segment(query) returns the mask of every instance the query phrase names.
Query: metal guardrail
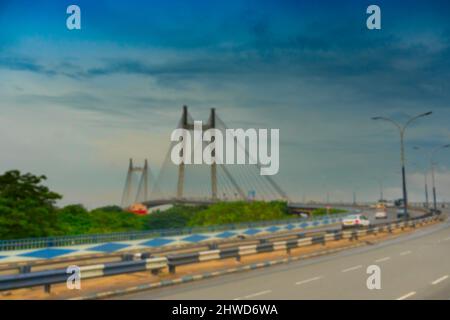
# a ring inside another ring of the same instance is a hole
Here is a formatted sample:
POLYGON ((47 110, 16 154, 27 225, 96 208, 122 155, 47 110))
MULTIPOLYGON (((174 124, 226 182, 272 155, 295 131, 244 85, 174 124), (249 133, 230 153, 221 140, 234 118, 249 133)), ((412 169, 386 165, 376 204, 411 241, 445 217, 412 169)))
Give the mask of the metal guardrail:
MULTIPOLYGON (((392 222, 370 227, 366 229, 358 230, 331 230, 331 232, 320 235, 313 235, 310 237, 304 237, 304 234, 299 234, 297 239, 269 242, 263 242, 258 244, 183 254, 169 255, 166 257, 149 257, 145 255, 137 256, 137 260, 133 260, 116 263, 112 263, 89 266, 85 266, 80 268, 82 279, 99 277, 150 270, 151 272, 156 274, 163 269, 168 267, 170 273, 175 273, 177 266, 197 263, 207 261, 234 258, 239 261, 243 256, 279 250, 285 250, 289 254, 291 249, 306 246, 317 244, 325 245, 327 241, 333 241, 342 239, 355 240, 362 236, 379 232, 392 232, 392 229, 410 227, 415 228, 417 224, 422 224, 439 219, 438 215, 425 217, 414 218, 404 221, 392 222)), ((50 292, 51 285, 66 282, 70 274, 67 274, 66 269, 60 269, 46 271, 27 273, 15 275, 0 276, 0 291, 39 286, 44 286, 46 292, 50 292)))
POLYGON ((228 224, 213 226, 188 228, 152 230, 136 232, 130 232, 103 234, 67 236, 39 238, 20 239, 14 240, 0 240, 0 251, 10 251, 40 248, 59 247, 101 243, 119 241, 124 241, 146 239, 157 237, 184 235, 199 233, 216 232, 228 230, 235 230, 239 229, 252 228, 301 222, 323 220, 337 218, 341 218, 349 213, 342 214, 324 215, 313 219, 307 218, 301 218, 263 221, 233 224, 228 224))
MULTIPOLYGON (((164 257, 159 257, 157 258, 151 258, 143 260, 136 260, 116 263, 102 264, 91 266, 80 267, 80 272, 82 279, 86 279, 128 273, 144 271, 148 270, 155 274, 159 271, 167 267, 167 259, 164 257)), ((52 284, 65 283, 70 275, 65 268, 56 270, 45 271, 5 276, 0 277, 0 291, 7 290, 25 288, 39 286, 44 286, 46 292, 50 292, 52 284)))

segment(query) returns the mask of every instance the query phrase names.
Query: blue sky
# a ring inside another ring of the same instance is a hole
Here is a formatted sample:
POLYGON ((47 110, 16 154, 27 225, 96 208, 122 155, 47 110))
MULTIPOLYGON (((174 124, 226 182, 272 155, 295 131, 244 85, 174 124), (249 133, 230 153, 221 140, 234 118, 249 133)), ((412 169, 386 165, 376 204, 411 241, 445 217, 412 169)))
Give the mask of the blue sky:
MULTIPOLYGON (((378 196, 378 179, 383 178, 386 197, 400 197, 398 134, 387 124, 370 120, 375 115, 389 116, 401 121, 412 115, 430 110, 434 111, 433 116, 412 126, 407 133, 408 183, 412 200, 422 200, 423 171, 427 165, 426 152, 435 146, 449 142, 450 98, 450 4, 446 1, 286 1, 49 1, 1 0, 0 6, 0 171, 16 168, 47 175, 52 188, 64 194, 64 203, 79 202, 92 206, 119 202, 128 158, 149 159, 151 167, 157 172, 168 146, 168 136, 178 121, 182 104, 187 104, 193 116, 206 120, 207 109, 214 107, 230 127, 263 127, 280 129, 280 172, 276 179, 293 198, 321 200, 328 191, 332 200, 350 200, 352 191, 357 190, 358 198, 371 200, 378 196), (66 9, 69 4, 79 4, 82 14, 82 31, 68 31, 65 25, 66 9), (380 5, 382 12, 382 30, 370 31, 365 27, 366 7, 371 4, 380 5), (411 148, 417 145, 423 149, 420 153, 411 148)), ((450 199, 449 151, 439 154, 438 184, 441 198, 450 199)))

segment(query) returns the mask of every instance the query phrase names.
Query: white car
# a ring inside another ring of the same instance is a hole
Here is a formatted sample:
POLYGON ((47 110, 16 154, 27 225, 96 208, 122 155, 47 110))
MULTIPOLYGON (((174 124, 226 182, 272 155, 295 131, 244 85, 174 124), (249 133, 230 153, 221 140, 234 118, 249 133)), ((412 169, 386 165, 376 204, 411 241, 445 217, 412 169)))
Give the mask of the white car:
POLYGON ((387 213, 387 212, 383 210, 380 210, 376 212, 375 215, 375 219, 386 219, 388 218, 387 213))
POLYGON ((363 227, 367 227, 371 224, 370 223, 369 219, 364 215, 360 214, 353 214, 355 215, 350 215, 345 217, 342 221, 342 228, 348 228, 363 227))

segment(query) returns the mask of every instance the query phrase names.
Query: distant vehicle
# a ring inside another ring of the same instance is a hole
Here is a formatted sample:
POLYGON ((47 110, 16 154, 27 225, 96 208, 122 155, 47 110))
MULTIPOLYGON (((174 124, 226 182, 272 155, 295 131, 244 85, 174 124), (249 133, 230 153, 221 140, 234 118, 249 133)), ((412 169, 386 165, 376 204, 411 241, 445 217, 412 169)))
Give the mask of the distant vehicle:
POLYGON ((386 219, 388 218, 387 213, 385 210, 378 210, 375 214, 375 219, 386 219))
MULTIPOLYGON (((405 208, 399 208, 397 211, 397 219, 403 219, 405 218, 406 211, 405 213, 405 208)), ((406 214, 406 218, 409 218, 409 213, 407 216, 406 214)))
POLYGON ((342 229, 349 228, 367 227, 371 224, 370 223, 369 219, 364 215, 360 214, 353 214, 355 215, 350 215, 345 217, 342 221, 342 229))
POLYGON ((301 212, 297 214, 299 215, 298 216, 301 218, 309 218, 309 214, 305 212, 301 212))
POLYGON ((386 203, 386 207, 391 208, 395 207, 395 206, 394 202, 387 201, 386 203))
POLYGON ((394 201, 394 205, 397 207, 402 207, 404 206, 404 202, 403 199, 399 199, 394 201))
POLYGON ((384 200, 380 200, 377 204, 376 207, 377 211, 376 209, 375 218, 378 219, 385 219, 387 218, 386 207, 384 200))
POLYGON ((377 206, 383 206, 387 208, 391 207, 395 207, 395 203, 392 201, 387 200, 383 199, 384 200, 379 200, 377 206))
POLYGON ((376 205, 376 209, 384 210, 386 206, 385 207, 385 203, 380 201, 380 203, 379 201, 376 205))

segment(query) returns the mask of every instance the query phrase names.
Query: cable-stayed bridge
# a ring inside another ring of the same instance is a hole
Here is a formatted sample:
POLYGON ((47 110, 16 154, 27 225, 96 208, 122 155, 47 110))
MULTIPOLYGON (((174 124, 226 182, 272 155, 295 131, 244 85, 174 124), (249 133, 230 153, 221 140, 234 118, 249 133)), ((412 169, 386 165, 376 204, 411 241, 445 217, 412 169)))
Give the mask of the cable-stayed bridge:
MULTIPOLYGON (((176 141, 171 142, 160 169, 156 177, 151 170, 146 159, 143 167, 136 167, 130 159, 121 205, 125 208, 134 203, 142 203, 149 207, 175 203, 198 204, 209 204, 220 201, 255 200, 269 201, 274 200, 288 200, 288 196, 271 176, 260 174, 261 165, 258 159, 252 159, 248 149, 249 144, 240 142, 237 138, 233 137, 237 149, 246 154, 246 164, 223 164, 221 160, 210 164, 187 164, 183 162, 177 165, 172 162, 171 157, 172 148, 180 142, 176 141)), ((202 124, 203 132, 209 129, 220 130, 225 137, 228 128, 218 115, 215 109, 211 109, 208 120, 202 124)), ((194 127, 194 119, 188 111, 187 106, 183 106, 181 117, 176 128, 192 131, 194 127)), ((202 140, 202 151, 208 143, 202 140)))

